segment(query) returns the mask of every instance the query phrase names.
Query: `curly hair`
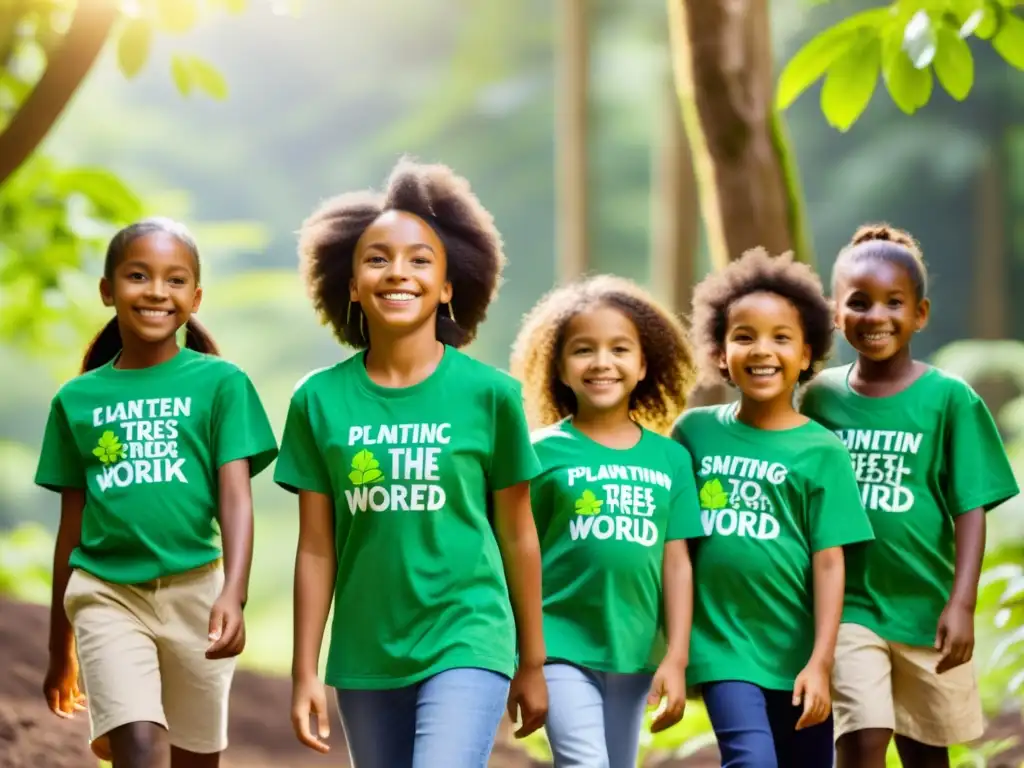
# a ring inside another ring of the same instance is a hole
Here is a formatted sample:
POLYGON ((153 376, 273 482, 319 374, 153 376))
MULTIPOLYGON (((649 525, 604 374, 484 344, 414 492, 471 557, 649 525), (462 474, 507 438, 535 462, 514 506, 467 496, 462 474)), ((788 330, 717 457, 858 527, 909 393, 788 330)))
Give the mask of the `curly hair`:
POLYGON ((645 378, 639 382, 629 398, 631 417, 652 431, 665 432, 685 407, 687 396, 695 381, 695 366, 685 327, 680 319, 632 281, 609 275, 599 275, 554 289, 542 298, 526 316, 513 346, 510 366, 512 374, 523 383, 525 409, 531 425, 537 427, 549 425, 576 412, 577 402, 574 392, 563 383, 559 374, 567 327, 571 319, 581 313, 600 306, 613 308, 623 313, 636 327, 647 369, 645 378))
POLYGON ((469 182, 442 164, 421 164, 403 156, 392 171, 382 193, 370 190, 342 194, 325 201, 303 224, 299 234, 300 270, 321 323, 330 324, 340 342, 357 349, 368 346, 361 330, 361 308, 349 304, 350 282, 353 276, 355 247, 362 234, 384 211, 395 210, 417 215, 431 226, 446 250, 448 279, 452 285, 454 321, 444 306, 437 309, 437 338, 448 346, 461 347, 472 341, 498 290, 505 261, 502 239, 492 217, 471 190, 469 182))
POLYGON ((833 320, 831 307, 823 292, 821 280, 809 266, 795 261, 790 251, 774 258, 761 246, 747 251, 737 260, 730 263, 726 268, 711 274, 695 287, 693 299, 692 327, 699 356, 702 378, 713 385, 729 380, 728 373, 721 365, 721 356, 724 350, 729 310, 733 303, 747 295, 760 292, 774 293, 790 301, 798 309, 806 342, 811 348, 811 366, 800 374, 799 382, 803 383, 813 378, 830 354, 833 338, 833 320))
POLYGON ((918 242, 907 232, 884 223, 863 225, 856 231, 849 244, 841 250, 834 263, 832 275, 832 291, 834 296, 838 279, 844 266, 852 262, 875 259, 894 264, 904 269, 910 277, 915 289, 916 300, 919 302, 926 297, 928 285, 928 271, 918 242))

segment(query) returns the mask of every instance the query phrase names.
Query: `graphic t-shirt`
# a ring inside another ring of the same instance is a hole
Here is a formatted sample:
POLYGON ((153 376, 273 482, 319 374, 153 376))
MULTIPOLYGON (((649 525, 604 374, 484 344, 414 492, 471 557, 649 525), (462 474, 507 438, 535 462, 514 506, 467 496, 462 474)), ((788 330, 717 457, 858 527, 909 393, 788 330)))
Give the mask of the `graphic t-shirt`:
POLYGON ((872 540, 872 533, 845 449, 836 437, 814 421, 789 430, 769 431, 751 427, 735 419, 735 404, 694 409, 684 413, 673 429, 673 436, 691 451, 697 468, 698 493, 706 539, 699 541, 694 556, 694 614, 687 682, 692 685, 727 680, 750 682, 768 689, 789 690, 811 655, 815 636, 812 556, 821 550, 872 540))
POLYGON ((843 621, 864 625, 886 640, 918 646, 933 646, 939 617, 952 592, 955 558, 954 517, 977 508, 989 510, 1020 492, 995 424, 984 402, 965 381, 931 367, 904 391, 885 398, 866 397, 853 391, 848 384, 850 365, 823 371, 806 391, 800 410, 837 434, 847 448, 877 541, 848 563, 843 621))
POLYGON ((519 384, 509 376, 447 346, 436 370, 422 382, 406 388, 384 388, 367 376, 362 353, 308 376, 294 391, 274 479, 287 490, 317 492, 334 501, 337 565, 334 611, 326 676, 329 686, 358 689, 388 689, 406 686, 450 668, 475 666, 511 676, 515 666, 516 632, 500 551, 491 523, 492 493, 531 479, 540 471, 523 411, 519 384))
POLYGON ((645 429, 635 447, 619 450, 600 445, 576 429, 568 419, 535 433, 534 443, 543 471, 531 484, 532 505, 542 549, 544 604, 544 631, 548 658, 563 660, 595 670, 618 673, 653 671, 665 652, 662 600, 662 565, 665 540, 703 537, 691 456, 676 442, 645 429))
POLYGON ((251 477, 266 469, 277 453, 276 441, 259 397, 248 376, 234 364, 217 357, 182 348, 172 359, 148 368, 119 370, 113 362, 68 381, 53 398, 34 482, 55 492, 65 488, 86 489, 80 545, 73 550, 69 564, 111 583, 131 584, 192 570, 221 556, 214 523, 218 515, 218 469, 233 460, 248 459, 251 477))

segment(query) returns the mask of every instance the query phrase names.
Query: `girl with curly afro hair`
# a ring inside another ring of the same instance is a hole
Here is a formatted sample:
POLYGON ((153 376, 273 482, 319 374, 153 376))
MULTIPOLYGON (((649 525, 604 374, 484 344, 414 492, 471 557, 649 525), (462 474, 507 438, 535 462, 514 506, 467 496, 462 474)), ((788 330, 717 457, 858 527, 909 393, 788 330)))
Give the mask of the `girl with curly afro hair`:
POLYGON ((978 739, 983 731, 982 709, 973 667, 974 607, 985 540, 985 513, 1020 492, 995 423, 983 400, 965 381, 912 358, 911 339, 928 322, 927 271, 918 244, 908 233, 881 223, 861 227, 837 258, 832 275, 836 325, 859 355, 854 363, 825 371, 805 392, 801 411, 843 437, 856 469, 867 514, 883 538, 847 570, 846 606, 839 632, 833 678, 838 764, 848 766, 882 766, 893 733, 904 765, 913 768, 949 765, 948 746, 978 739))
POLYGON ((317 669, 320 646, 333 593, 335 615, 325 681, 335 689, 354 768, 456 765, 485 768, 503 711, 520 715, 522 736, 541 727, 547 710, 541 606, 539 546, 530 506, 529 481, 540 471, 522 408, 520 387, 515 380, 457 350, 472 339, 494 295, 504 262, 500 234, 467 182, 444 166, 400 161, 383 191, 346 194, 327 201, 305 222, 300 235, 300 257, 314 306, 343 343, 363 351, 340 363, 307 375, 296 387, 289 410, 274 480, 299 497, 300 531, 297 557, 292 719, 299 740, 314 749, 327 751, 327 708, 317 669), (311 732, 309 714, 315 715, 319 730, 311 732))
POLYGON ((702 281, 694 292, 693 329, 707 376, 729 381, 740 393, 739 402, 689 410, 677 423, 672 433, 695 457, 702 521, 707 537, 697 545, 693 563, 695 594, 688 683, 700 689, 718 740, 724 766, 746 766, 755 754, 760 765, 830 768, 833 761, 830 674, 844 596, 844 548, 873 539, 847 451, 838 436, 794 410, 796 386, 813 378, 831 346, 831 312, 817 275, 787 254, 775 258, 759 247, 702 281))
POLYGON ((512 370, 524 383, 526 409, 536 423, 545 426, 533 436, 542 471, 530 486, 542 551, 545 633, 549 662, 544 668, 551 700, 546 730, 558 765, 629 766, 636 763, 645 705, 664 702, 651 730, 662 731, 682 718, 686 693, 685 672, 692 601, 691 569, 686 539, 702 535, 691 456, 685 449, 660 433, 682 409, 695 374, 689 344, 682 323, 634 283, 617 277, 599 276, 556 289, 542 299, 525 320, 513 350, 512 370))

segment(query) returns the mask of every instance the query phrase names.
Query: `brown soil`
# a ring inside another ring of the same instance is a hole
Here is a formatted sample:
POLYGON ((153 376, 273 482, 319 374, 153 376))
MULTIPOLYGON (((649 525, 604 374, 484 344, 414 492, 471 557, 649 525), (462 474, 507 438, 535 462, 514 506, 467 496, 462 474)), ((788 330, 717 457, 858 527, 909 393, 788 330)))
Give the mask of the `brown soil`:
MULTIPOLYGON (((94 768, 97 764, 87 746, 88 728, 84 715, 70 722, 57 719, 48 710, 40 693, 46 661, 47 612, 44 608, 0 600, 0 768, 94 768)), ((332 754, 328 757, 317 755, 297 743, 291 730, 288 713, 290 688, 288 680, 240 671, 236 676, 232 691, 230 733, 232 743, 221 764, 226 768, 346 768, 348 762, 340 727, 336 723, 332 735, 332 754)), ((534 762, 509 743, 508 727, 504 727, 492 756, 491 768, 541 768, 534 762)), ((994 719, 987 736, 995 739, 1020 738, 1024 732, 1020 716, 1015 713, 994 719)), ((663 760, 653 763, 650 768, 713 768, 719 765, 715 749, 685 760, 663 760)), ((989 762, 989 768, 1016 768, 1024 758, 1024 744, 989 762)))

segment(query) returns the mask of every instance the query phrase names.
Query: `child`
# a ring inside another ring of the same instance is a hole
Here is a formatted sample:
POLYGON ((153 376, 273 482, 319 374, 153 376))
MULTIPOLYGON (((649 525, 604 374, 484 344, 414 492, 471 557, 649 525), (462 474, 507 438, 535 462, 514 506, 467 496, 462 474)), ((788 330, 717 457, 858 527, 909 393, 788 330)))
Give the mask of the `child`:
POLYGON ((686 539, 702 536, 691 458, 687 450, 663 435, 683 407, 695 374, 689 344, 681 323, 632 282, 602 275, 555 290, 540 301, 527 318, 513 349, 512 370, 524 383, 527 412, 546 427, 533 439, 543 472, 531 485, 533 510, 541 540, 544 599, 544 625, 548 656, 545 671, 550 697, 547 731, 557 765, 632 768, 636 763, 645 704, 666 703, 651 728, 655 733, 680 721, 685 705, 685 682, 692 604, 691 566, 686 539))
POLYGON ((293 395, 274 479, 299 497, 300 530, 297 556, 292 720, 300 741, 326 753, 329 730, 323 685, 318 680, 318 655, 333 594, 334 616, 325 682, 334 687, 354 768, 485 768, 506 703, 511 718, 522 717, 521 737, 541 727, 547 710, 542 627, 539 546, 530 506, 529 482, 538 472, 516 380, 457 351, 473 339, 497 287, 504 260, 499 232, 464 180, 442 165, 420 165, 403 159, 393 171, 384 193, 350 193, 327 202, 303 224, 299 252, 314 305, 342 342, 361 351, 345 361, 306 376, 293 395), (317 736, 310 731, 310 713, 317 720, 317 736))
POLYGON ((985 513, 1020 492, 992 417, 980 397, 963 381, 913 359, 909 341, 928 322, 927 272, 917 245, 907 233, 882 225, 862 227, 838 257, 832 274, 836 325, 859 354, 856 363, 826 371, 805 393, 801 411, 838 434, 851 454, 863 501, 879 541, 850 567, 833 677, 838 763, 846 768, 883 766, 888 743, 894 733, 904 767, 948 766, 948 746, 981 737, 983 730, 981 706, 972 663, 974 610, 985 539, 985 513))
POLYGON ((276 442, 258 396, 245 372, 218 357, 215 344, 193 317, 201 301, 199 254, 192 236, 178 223, 156 217, 128 226, 114 236, 107 251, 100 291, 103 302, 117 313, 96 337, 84 357, 82 374, 63 385, 52 401, 35 482, 61 494, 61 517, 54 557, 49 664, 44 689, 51 710, 67 718, 85 706, 77 682, 80 664, 88 706, 94 751, 120 768, 142 768, 165 764, 157 746, 160 727, 168 730, 173 768, 215 768, 227 743, 228 695, 237 656, 245 645, 243 610, 247 595, 253 532, 250 478, 265 469, 277 454, 276 442), (176 333, 185 326, 187 349, 179 349, 176 333), (215 520, 223 537, 223 557, 215 537, 215 520))
POLYGON ((844 589, 844 547, 873 538, 858 495, 855 479, 842 443, 827 430, 793 410, 794 389, 814 376, 831 347, 832 317, 819 280, 807 266, 795 263, 788 254, 773 259, 760 247, 706 278, 695 290, 693 331, 707 372, 739 389, 739 403, 694 409, 681 416, 673 435, 692 452, 698 468, 699 497, 706 539, 701 540, 694 555, 695 602, 688 682, 701 688, 726 768, 822 768, 833 764, 829 681, 844 589))

